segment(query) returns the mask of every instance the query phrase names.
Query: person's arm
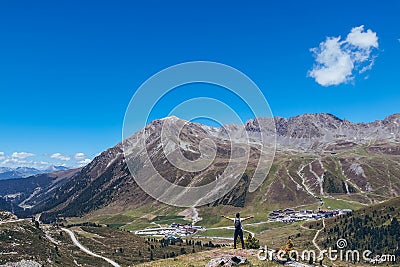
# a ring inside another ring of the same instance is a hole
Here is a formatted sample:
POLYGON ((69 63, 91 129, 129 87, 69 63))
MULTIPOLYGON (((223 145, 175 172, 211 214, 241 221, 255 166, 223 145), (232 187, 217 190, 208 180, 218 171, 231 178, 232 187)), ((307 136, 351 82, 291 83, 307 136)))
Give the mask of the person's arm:
POLYGON ((255 217, 252 215, 250 215, 250 216, 242 218, 242 221, 244 221, 255 217))
POLYGON ((220 216, 222 217, 229 220, 233 221, 234 219, 228 217, 223 215, 220 216))

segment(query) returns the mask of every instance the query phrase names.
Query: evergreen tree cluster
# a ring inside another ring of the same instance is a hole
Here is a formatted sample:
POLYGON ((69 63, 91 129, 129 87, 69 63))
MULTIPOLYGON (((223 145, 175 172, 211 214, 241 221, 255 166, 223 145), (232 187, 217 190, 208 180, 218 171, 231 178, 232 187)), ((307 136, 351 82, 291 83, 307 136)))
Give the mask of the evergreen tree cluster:
POLYGON ((259 249, 260 247, 259 240, 254 237, 250 234, 246 237, 245 242, 245 247, 248 249, 259 249))
POLYGON ((376 207, 369 207, 365 209, 327 221, 327 226, 324 230, 324 235, 325 241, 322 243, 323 247, 331 247, 337 250, 337 240, 345 238, 347 242, 347 249, 363 251, 364 250, 370 250, 376 255, 396 255, 396 257, 400 256, 400 225, 399 221, 400 215, 400 206, 378 206, 376 207))

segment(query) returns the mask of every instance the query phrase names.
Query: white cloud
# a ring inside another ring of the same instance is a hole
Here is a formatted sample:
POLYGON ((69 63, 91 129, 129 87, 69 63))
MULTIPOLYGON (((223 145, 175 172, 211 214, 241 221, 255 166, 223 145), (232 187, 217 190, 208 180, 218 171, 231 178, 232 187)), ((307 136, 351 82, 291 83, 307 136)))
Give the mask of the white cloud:
POLYGON ((82 160, 86 158, 86 155, 84 153, 78 152, 80 153, 76 153, 74 157, 76 160, 82 160))
POLYGON ((84 159, 78 162, 79 166, 81 167, 86 165, 90 163, 91 161, 91 160, 87 158, 85 159, 84 159))
POLYGON ((8 157, 3 161, 2 160, 1 165, 5 167, 9 167, 13 168, 20 167, 29 167, 39 169, 43 169, 47 168, 50 164, 47 162, 40 161, 36 161, 28 160, 14 157, 8 157))
POLYGON ((55 153, 51 155, 50 158, 57 159, 64 161, 69 161, 71 158, 69 156, 60 154, 61 153, 55 153))
MULTIPOLYGON (((15 168, 20 167, 27 167, 39 169, 45 169, 55 164, 53 161, 44 161, 41 157, 36 155, 32 153, 24 152, 15 152, 10 155, 6 155, 4 152, 0 152, 0 166, 5 167, 15 168), (35 157, 31 159, 30 157, 35 157)), ((61 153, 56 153, 51 156, 52 159, 58 160, 62 160, 66 161, 70 159, 70 157, 59 154, 61 153)), ((66 166, 66 164, 57 163, 56 165, 66 166)))
POLYGON ((15 152, 12 154, 12 158, 21 159, 26 159, 24 158, 35 156, 35 154, 26 152, 15 152))
POLYGON ((347 34, 346 42, 352 45, 360 47, 360 48, 369 49, 372 47, 378 48, 378 38, 376 34, 376 32, 372 32, 369 28, 367 31, 364 31, 364 25, 362 25, 358 27, 354 27, 348 35, 347 34))
POLYGON ((82 167, 90 163, 92 160, 87 157, 84 153, 80 152, 79 152, 77 153, 76 153, 74 157, 77 161, 77 166, 82 167))
POLYGON ((33 161, 28 163, 30 167, 32 167, 38 169, 44 169, 48 168, 51 164, 49 162, 39 161, 33 161))
POLYGON ((339 37, 327 37, 326 41, 320 43, 319 47, 310 49, 314 54, 316 62, 313 67, 308 73, 308 76, 314 78, 317 83, 323 86, 328 86, 337 85, 348 82, 354 79, 353 71, 355 70, 362 73, 372 68, 376 57, 376 55, 371 55, 373 50, 374 49, 378 48, 378 38, 375 32, 373 32, 369 29, 365 32, 363 25, 353 28, 344 41, 339 37))
POLYGON ((376 56, 372 57, 368 65, 363 66, 359 71, 360 75, 361 74, 367 71, 372 69, 373 65, 374 65, 376 56))
POLYGON ((340 37, 335 38, 328 38, 325 42, 321 43, 319 49, 315 48, 311 50, 315 53, 317 65, 314 69, 309 72, 309 76, 315 78, 316 82, 320 84, 325 86, 334 85, 350 80, 352 72, 354 66, 350 56, 346 53, 342 51, 340 43, 340 37))

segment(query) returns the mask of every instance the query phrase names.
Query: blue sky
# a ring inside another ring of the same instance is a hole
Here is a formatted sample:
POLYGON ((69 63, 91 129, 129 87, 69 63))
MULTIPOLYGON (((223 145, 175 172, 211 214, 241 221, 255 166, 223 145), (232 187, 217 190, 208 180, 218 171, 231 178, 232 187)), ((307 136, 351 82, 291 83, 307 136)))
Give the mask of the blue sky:
MULTIPOLYGON (((214 61, 229 65, 248 75, 259 87, 266 97, 274 115, 285 117, 306 113, 328 112, 355 122, 381 119, 390 114, 399 112, 400 56, 399 1, 264 1, 140 1, 44 1, 6 1, 0 3, 0 102, 0 165, 46 163, 77 165, 120 141, 125 110, 136 89, 149 77, 169 66, 184 62, 198 60, 214 61), (316 57, 310 50, 331 37, 339 37, 340 55, 351 53, 355 67, 345 78, 333 81, 333 85, 322 85, 309 74, 316 62, 316 57), (369 28, 377 37, 378 47, 368 46, 368 60, 356 62, 345 38, 353 28, 362 26, 365 33, 369 28), (358 70, 369 65, 373 60, 372 69, 360 74, 358 70), (34 154, 14 154, 24 152, 34 154)), ((161 107, 159 115, 165 114, 161 107)))

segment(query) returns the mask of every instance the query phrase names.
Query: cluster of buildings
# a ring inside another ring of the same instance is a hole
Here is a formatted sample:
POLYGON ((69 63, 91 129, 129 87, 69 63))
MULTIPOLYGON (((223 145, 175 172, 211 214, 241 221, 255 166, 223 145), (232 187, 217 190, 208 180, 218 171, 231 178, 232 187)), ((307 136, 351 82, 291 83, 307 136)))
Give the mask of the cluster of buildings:
POLYGON ((196 233, 198 231, 204 231, 205 229, 201 226, 194 226, 191 224, 183 224, 173 223, 169 226, 172 228, 176 229, 176 231, 181 233, 182 234, 188 235, 196 233))
POLYGON ((289 208, 282 210, 275 210, 269 214, 269 220, 267 221, 274 222, 281 222, 290 223, 298 221, 313 220, 318 220, 324 218, 329 218, 340 215, 350 213, 353 211, 349 209, 322 210, 315 211, 313 210, 301 210, 295 211, 297 210, 289 208))
POLYGON ((135 234, 139 235, 152 236, 160 236, 165 237, 176 236, 185 237, 193 234, 197 232, 197 231, 201 231, 206 230, 201 226, 193 226, 190 224, 181 224, 173 223, 169 227, 151 228, 140 230, 135 231, 135 234))

